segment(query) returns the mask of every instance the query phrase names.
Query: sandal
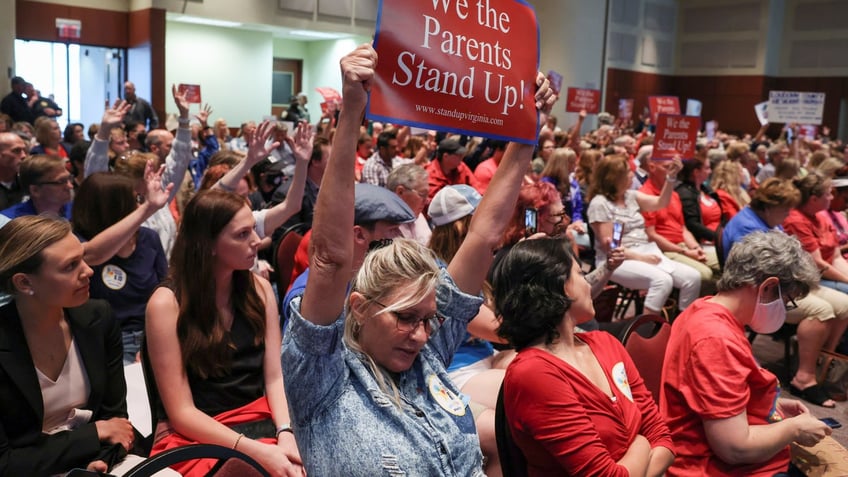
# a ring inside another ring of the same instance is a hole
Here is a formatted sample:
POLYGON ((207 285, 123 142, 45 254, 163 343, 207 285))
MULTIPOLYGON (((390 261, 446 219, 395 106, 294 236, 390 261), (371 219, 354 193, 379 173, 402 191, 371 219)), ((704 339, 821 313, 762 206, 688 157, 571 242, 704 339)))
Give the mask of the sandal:
POLYGON ((830 398, 823 388, 818 384, 813 385, 803 389, 800 389, 790 383, 789 390, 791 394, 804 400, 816 405, 828 408, 834 408, 836 404, 832 404, 829 406, 825 406, 824 403, 830 399, 830 398))

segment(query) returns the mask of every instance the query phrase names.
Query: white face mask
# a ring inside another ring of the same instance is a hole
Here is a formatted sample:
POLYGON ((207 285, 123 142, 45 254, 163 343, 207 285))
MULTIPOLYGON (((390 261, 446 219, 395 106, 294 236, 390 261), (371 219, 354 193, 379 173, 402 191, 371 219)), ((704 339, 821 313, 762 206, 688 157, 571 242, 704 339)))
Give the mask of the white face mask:
POLYGON ((749 325, 750 328, 757 333, 764 334, 768 334, 776 332, 781 327, 785 320, 786 316, 786 309, 778 286, 778 298, 772 302, 766 303, 760 303, 760 297, 761 291, 758 293, 757 302, 752 319, 749 325))

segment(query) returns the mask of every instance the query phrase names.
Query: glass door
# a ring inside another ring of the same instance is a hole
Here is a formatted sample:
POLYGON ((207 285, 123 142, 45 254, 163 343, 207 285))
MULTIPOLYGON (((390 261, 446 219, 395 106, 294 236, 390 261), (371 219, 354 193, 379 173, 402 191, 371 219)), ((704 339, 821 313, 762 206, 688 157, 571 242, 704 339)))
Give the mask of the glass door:
POLYGON ((46 97, 51 97, 63 110, 63 115, 56 119, 62 128, 70 122, 80 122, 87 126, 93 123, 99 124, 106 104, 115 101, 120 95, 125 75, 125 50, 73 44, 20 40, 15 40, 16 74, 29 82, 46 97))

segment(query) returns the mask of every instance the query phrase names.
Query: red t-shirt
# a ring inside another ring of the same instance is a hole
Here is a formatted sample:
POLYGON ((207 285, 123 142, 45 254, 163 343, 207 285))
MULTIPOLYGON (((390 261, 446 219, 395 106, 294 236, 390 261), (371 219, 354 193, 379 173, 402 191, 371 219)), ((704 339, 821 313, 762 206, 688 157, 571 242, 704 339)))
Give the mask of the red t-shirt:
POLYGON ((498 165, 491 157, 478 165, 474 171, 474 175, 479 184, 478 191, 484 194, 497 169, 498 165))
POLYGON ((537 348, 528 348, 521 351, 508 367, 504 380, 504 409, 513 438, 528 459, 528 473, 530 477, 572 475, 629 476, 627 469, 617 464, 638 434, 645 436, 653 447, 673 448, 668 428, 659 415, 658 409, 630 357, 618 340, 607 332, 578 333, 577 338, 587 344, 603 369, 613 395, 608 396, 581 372, 556 356, 537 348))
POLYGON ((701 477, 706 476, 770 476, 788 469, 790 457, 788 446, 767 461, 759 464, 728 464, 720 460, 710 448, 704 430, 703 421, 730 418, 746 412, 749 425, 766 425, 783 419, 776 407, 779 391, 779 382, 773 374, 759 366, 744 333, 744 328, 729 310, 705 297, 694 302, 675 320, 666 350, 661 388, 660 409, 670 429, 674 429, 673 438, 677 457, 666 473, 670 476, 701 477))
MULTIPOLYGON (((653 226, 658 234, 675 244, 679 244, 684 242, 683 232, 685 223, 683 214, 681 201, 677 192, 672 192, 671 200, 667 207, 658 211, 650 212, 641 211, 645 221, 645 228, 653 226)), ((657 189, 649 178, 639 190, 640 192, 654 196, 659 196, 662 189, 657 189)))
POLYGON ((817 216, 810 217, 796 209, 792 209, 782 225, 786 233, 793 235, 799 240, 804 250, 811 253, 818 249, 823 259, 829 263, 833 261, 834 254, 838 246, 834 228, 828 220, 822 220, 817 216))
POLYGON ((722 210, 718 202, 708 195, 701 193, 699 201, 702 222, 705 227, 711 230, 715 231, 721 222, 722 214, 722 210))
POLYGON ((448 185, 466 184, 474 188, 482 194, 485 190, 481 188, 477 180, 469 168, 464 162, 460 162, 459 167, 446 177, 442 170, 439 161, 434 159, 427 165, 426 169, 429 175, 428 181, 429 187, 428 201, 431 201, 436 193, 444 187, 448 185))
POLYGON ((733 218, 741 209, 737 201, 727 192, 720 189, 715 190, 719 198, 719 202, 722 209, 723 215, 726 222, 733 218))
POLYGON ((312 230, 310 228, 303 236, 296 250, 293 260, 294 261, 289 285, 289 289, 291 287, 297 277, 305 271, 309 266, 309 255, 308 253, 312 230))

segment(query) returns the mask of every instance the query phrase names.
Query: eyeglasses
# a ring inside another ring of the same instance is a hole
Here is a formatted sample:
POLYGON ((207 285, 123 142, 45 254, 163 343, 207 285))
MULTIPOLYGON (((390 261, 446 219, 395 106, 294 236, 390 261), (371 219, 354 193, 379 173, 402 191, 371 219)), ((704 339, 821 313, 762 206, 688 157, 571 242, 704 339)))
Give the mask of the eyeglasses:
MULTIPOLYGON (((445 318, 437 312, 429 316, 419 317, 412 314, 395 311, 385 311, 394 316, 396 320, 396 326, 399 331, 405 333, 411 333, 418 329, 419 325, 423 325, 424 330, 428 335, 433 333, 433 331, 438 329, 444 322, 445 318)), ((389 308, 375 299, 374 302, 384 308, 389 308)))
POLYGON ((554 225, 561 223, 562 223, 567 214, 564 210, 563 212, 556 214, 549 214, 546 220, 550 223, 554 225))
POLYGON ((785 311, 788 312, 792 311, 798 308, 798 306, 793 297, 790 297, 785 304, 785 311))
POLYGON ((73 182, 74 178, 70 175, 55 181, 47 181, 39 182, 35 184, 40 186, 45 185, 58 185, 62 186, 73 182))
POLYGON ((428 197, 429 191, 420 191, 413 188, 407 188, 406 190, 410 192, 412 192, 418 195, 421 199, 425 199, 428 197))

